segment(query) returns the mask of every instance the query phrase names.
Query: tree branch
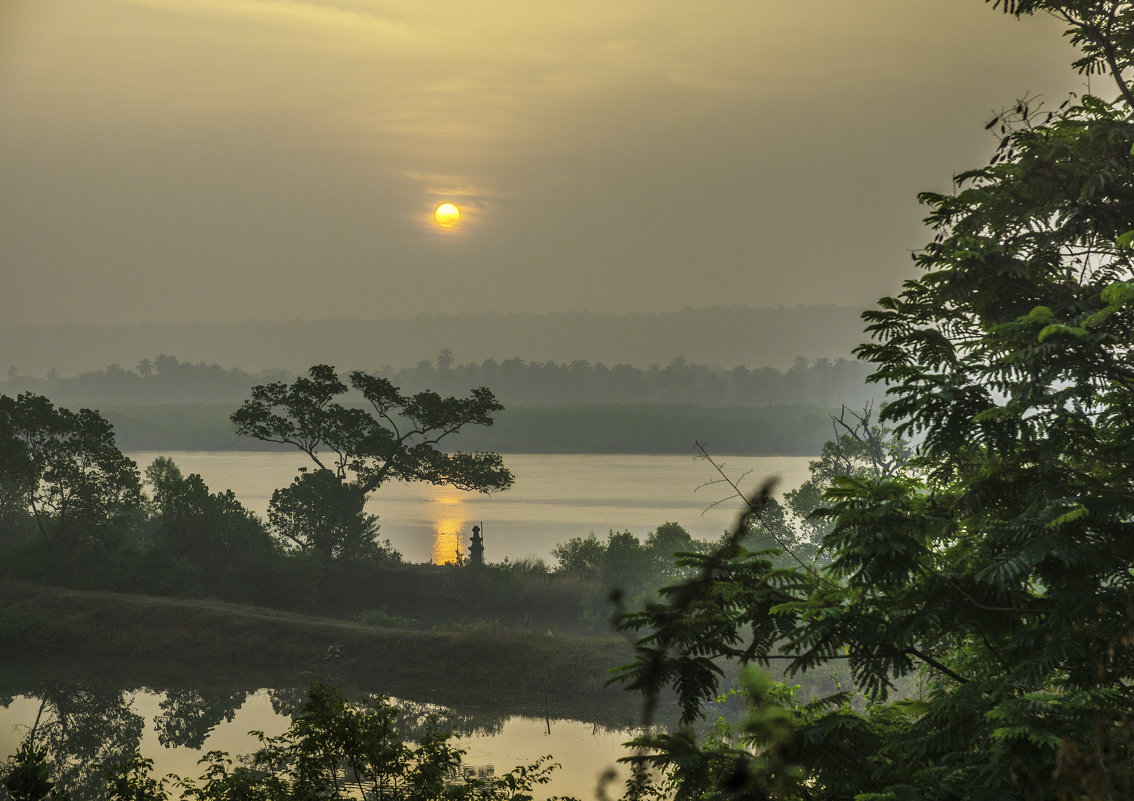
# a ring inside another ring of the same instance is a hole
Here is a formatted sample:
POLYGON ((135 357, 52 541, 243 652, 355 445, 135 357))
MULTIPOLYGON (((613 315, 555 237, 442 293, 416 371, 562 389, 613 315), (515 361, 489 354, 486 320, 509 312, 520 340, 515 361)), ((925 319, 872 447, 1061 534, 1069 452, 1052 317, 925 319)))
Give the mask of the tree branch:
POLYGON ((916 657, 935 669, 953 679, 961 684, 967 684, 969 680, 950 669, 932 657, 911 646, 904 649, 905 653, 916 657))

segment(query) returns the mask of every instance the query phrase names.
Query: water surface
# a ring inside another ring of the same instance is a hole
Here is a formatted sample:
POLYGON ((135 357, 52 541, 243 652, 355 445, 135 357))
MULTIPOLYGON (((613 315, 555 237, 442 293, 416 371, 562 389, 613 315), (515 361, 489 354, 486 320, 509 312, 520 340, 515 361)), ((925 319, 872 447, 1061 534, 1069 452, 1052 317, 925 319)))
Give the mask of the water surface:
MULTIPOLYGON (((272 692, 263 690, 220 697, 196 697, 212 703, 171 706, 169 692, 75 687, 49 691, 46 703, 33 696, 0 697, 0 759, 14 753, 33 725, 37 725, 38 742, 50 744, 55 754, 64 753, 71 783, 85 791, 80 796, 97 797, 98 776, 94 766, 106 760, 121 760, 137 749, 153 761, 156 776, 173 774, 197 780, 204 770, 198 762, 207 751, 222 750, 233 756, 253 753, 259 746, 259 740, 248 732, 259 731, 270 737, 284 732, 291 718, 279 710, 280 695, 298 699, 298 691, 272 692)), ((632 731, 604 728, 591 722, 514 716, 485 722, 475 715, 455 718, 466 766, 498 775, 551 754, 561 767, 554 772, 551 784, 535 789, 538 799, 560 794, 593 799, 602 773, 613 767, 620 775, 610 794, 616 796, 629 771, 615 763, 632 731)), ((421 705, 412 705, 415 714, 421 714, 421 705)), ((173 694, 184 701, 185 691, 173 694)), ((412 726, 406 735, 412 740, 412 726)))
MULTIPOLYGON (((593 532, 602 539, 611 531, 630 531, 642 539, 663 522, 678 522, 699 539, 715 540, 731 526, 740 507, 736 499, 707 508, 734 493, 708 461, 693 456, 665 455, 518 454, 505 456, 505 463, 515 476, 515 485, 506 492, 486 495, 426 484, 389 483, 372 494, 366 509, 379 516, 381 534, 411 562, 452 562, 458 550, 467 555, 472 525, 482 525, 486 560, 491 562, 536 557, 550 561, 555 544, 593 532)), ((248 508, 265 515, 273 490, 290 484, 306 457, 298 452, 185 451, 129 453, 143 471, 157 456, 170 456, 185 473, 199 473, 214 492, 230 488, 248 508)), ((748 493, 768 477, 779 477, 778 492, 795 488, 807 478, 809 457, 732 457, 721 458, 726 474, 748 493)))

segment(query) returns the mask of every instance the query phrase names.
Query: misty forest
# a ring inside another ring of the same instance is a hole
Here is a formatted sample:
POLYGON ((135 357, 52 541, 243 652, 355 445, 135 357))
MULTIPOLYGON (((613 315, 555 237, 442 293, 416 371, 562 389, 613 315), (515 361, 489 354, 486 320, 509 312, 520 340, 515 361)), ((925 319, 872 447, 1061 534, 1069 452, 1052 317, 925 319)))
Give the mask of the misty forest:
MULTIPOLYGON (((1063 30, 1085 90, 1058 97, 1021 94, 970 125, 987 137, 981 163, 957 165, 949 189, 921 192, 921 242, 901 279, 843 332, 846 307, 816 303, 754 311, 733 305, 662 315, 531 314, 319 324, 216 325, 215 355, 200 360, 200 327, 4 325, 13 363, 0 380, 0 801, 305 801, 317 799, 550 799, 858 801, 1115 801, 1134 795, 1134 4, 1117 0, 987 0, 984 17, 1022 27, 1053 18, 1063 30), (581 352, 532 354, 540 329, 581 352), (403 337, 415 357, 392 365, 390 340, 403 337), (705 331, 732 339, 706 352, 705 331), (589 339, 556 326, 592 325, 589 339), (602 347, 616 336, 634 348, 602 347)), ((492 208, 452 195, 431 220, 441 237, 479 224, 492 208)), ((732 302, 760 298, 756 281, 731 288, 732 302)), ((366 16, 338 3, 334 24, 366 16)))

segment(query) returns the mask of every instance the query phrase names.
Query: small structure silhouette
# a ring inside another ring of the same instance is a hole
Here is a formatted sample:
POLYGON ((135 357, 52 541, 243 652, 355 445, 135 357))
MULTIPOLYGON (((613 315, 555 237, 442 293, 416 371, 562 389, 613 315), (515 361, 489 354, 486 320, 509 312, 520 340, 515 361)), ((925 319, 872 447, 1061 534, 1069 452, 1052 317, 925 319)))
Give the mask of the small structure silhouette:
POLYGON ((483 565, 483 553, 484 549, 480 526, 474 525, 472 528, 472 533, 470 548, 470 563, 474 565, 483 565))

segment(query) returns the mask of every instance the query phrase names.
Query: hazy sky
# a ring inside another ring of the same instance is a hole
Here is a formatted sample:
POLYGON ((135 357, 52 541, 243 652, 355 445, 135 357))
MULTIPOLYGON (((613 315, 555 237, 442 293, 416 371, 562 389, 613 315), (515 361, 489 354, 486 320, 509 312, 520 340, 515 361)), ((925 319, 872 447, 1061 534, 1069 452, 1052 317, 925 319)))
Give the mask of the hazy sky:
POLYGON ((1082 86, 1056 20, 1009 18, 979 0, 567 0, 460 0, 0 0, 0 323, 215 321, 407 316, 428 311, 654 311, 715 305, 870 304, 912 270, 908 251, 926 242, 916 192, 947 189, 951 173, 984 163, 996 143, 982 128, 992 113, 1026 92, 1045 93, 1051 107, 1082 86), (465 213, 461 225, 444 231, 431 218, 441 201, 456 202, 465 213))

